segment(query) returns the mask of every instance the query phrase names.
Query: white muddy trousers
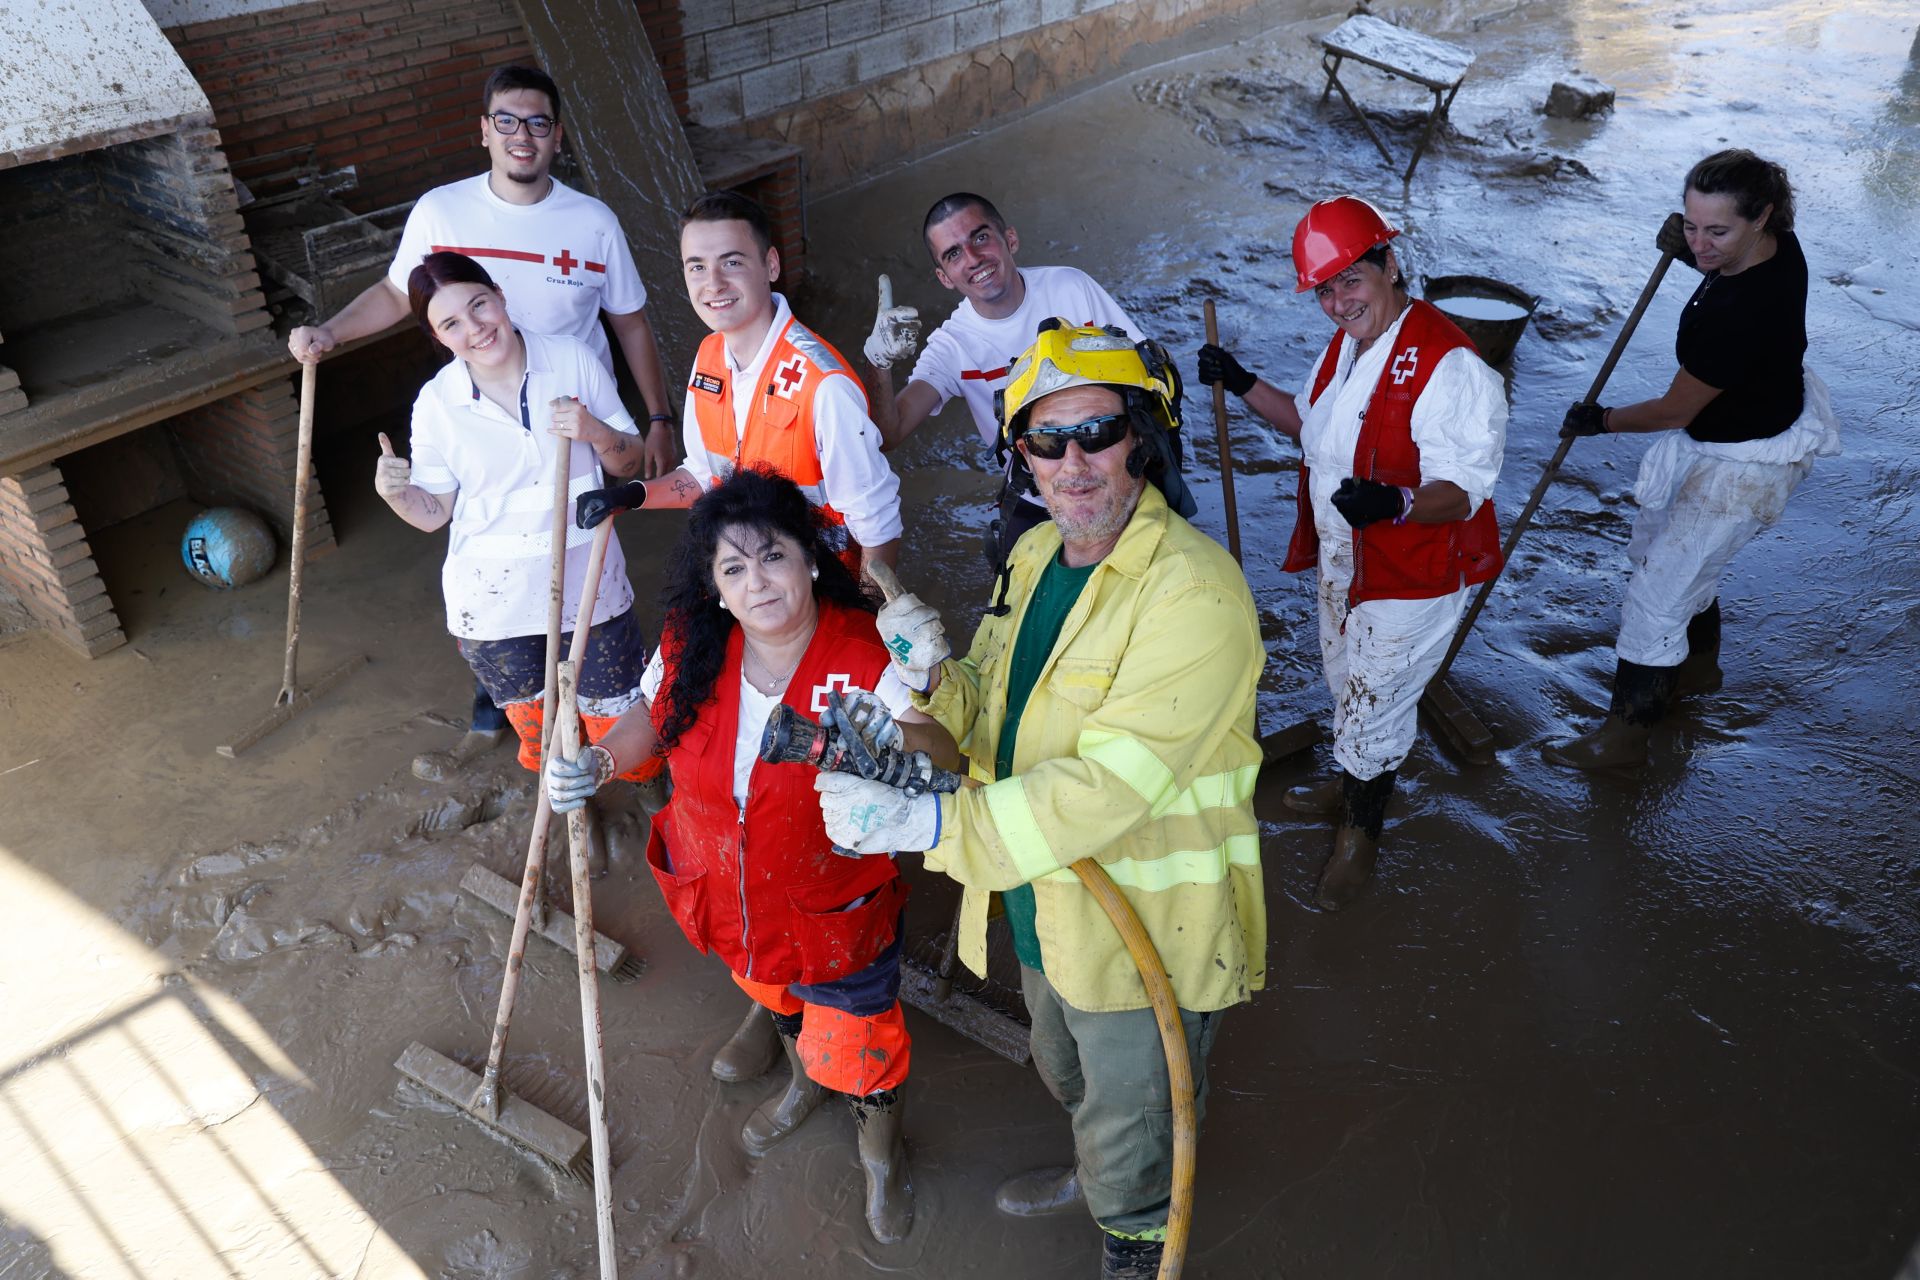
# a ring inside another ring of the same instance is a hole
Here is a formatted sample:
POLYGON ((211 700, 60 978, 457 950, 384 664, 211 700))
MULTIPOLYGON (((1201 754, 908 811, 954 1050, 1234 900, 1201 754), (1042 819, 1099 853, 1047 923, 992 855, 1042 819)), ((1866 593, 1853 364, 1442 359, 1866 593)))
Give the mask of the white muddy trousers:
POLYGON ((1717 597, 1721 577, 1730 559, 1758 533, 1778 521, 1793 490, 1812 468, 1814 457, 1840 453, 1839 435, 1825 384, 1810 371, 1805 374, 1805 408, 1794 424, 1778 436, 1731 445, 1698 442, 1682 431, 1665 431, 1644 457, 1634 491, 1639 507, 1627 553, 1633 569, 1625 594, 1616 651, 1620 659, 1648 667, 1677 667, 1688 655, 1687 623, 1717 597))
POLYGON ((1349 609, 1347 603, 1353 568, 1352 537, 1328 538, 1322 529, 1318 576, 1319 633, 1326 679, 1333 698, 1334 757, 1341 767, 1356 778, 1365 781, 1400 766, 1416 738, 1418 703, 1439 665, 1468 602, 1469 590, 1463 587, 1450 595, 1428 600, 1369 600, 1349 609))

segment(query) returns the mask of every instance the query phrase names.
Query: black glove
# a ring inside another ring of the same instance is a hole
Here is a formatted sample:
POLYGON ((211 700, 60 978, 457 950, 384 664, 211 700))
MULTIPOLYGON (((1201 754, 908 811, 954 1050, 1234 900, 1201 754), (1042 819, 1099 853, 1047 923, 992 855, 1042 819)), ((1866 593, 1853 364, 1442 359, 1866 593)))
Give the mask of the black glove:
POLYGON ((1591 436, 1608 433, 1605 418, 1607 408, 1592 402, 1577 402, 1571 405, 1564 418, 1559 434, 1564 437, 1591 436))
POLYGON ((1358 529, 1384 519, 1396 519, 1406 511, 1407 505, 1402 491, 1397 487, 1372 480, 1349 477, 1342 481, 1332 497, 1332 504, 1353 528, 1358 529))
POLYGON ((1696 260, 1686 240, 1682 214, 1671 212, 1656 234, 1656 246, 1662 254, 1667 254, 1691 268, 1697 268, 1696 260))
POLYGON ((1198 354, 1197 379, 1202 384, 1221 384, 1234 395, 1244 397, 1257 382, 1257 376, 1242 367, 1233 355, 1217 345, 1210 344, 1201 346, 1198 354))
POLYGON ((617 512, 643 507, 646 499, 645 482, 633 480, 616 486, 586 491, 577 496, 575 518, 577 526, 583 529, 592 529, 617 512))

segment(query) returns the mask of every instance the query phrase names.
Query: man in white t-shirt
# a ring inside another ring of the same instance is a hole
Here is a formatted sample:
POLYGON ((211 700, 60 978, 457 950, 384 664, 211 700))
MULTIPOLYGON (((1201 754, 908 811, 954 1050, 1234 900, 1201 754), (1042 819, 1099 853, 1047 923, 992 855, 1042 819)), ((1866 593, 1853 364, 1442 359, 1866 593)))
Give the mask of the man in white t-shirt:
MULTIPOLYGON (((540 69, 508 65, 493 72, 483 89, 482 144, 490 156, 489 172, 433 189, 416 201, 387 274, 322 325, 296 327, 289 335, 289 351, 302 362, 316 363, 339 345, 384 331, 408 317, 407 277, 427 253, 451 249, 479 261, 499 285, 514 324, 527 333, 572 336, 588 345, 611 374, 611 353, 600 319, 604 313, 648 408, 649 422, 643 436, 603 461, 612 476, 664 476, 675 466, 674 420, 655 337, 645 310, 647 295, 616 217, 603 202, 560 184, 549 172, 564 137, 558 88, 540 69)), ((442 781, 504 737, 505 719, 476 684, 472 729, 454 751, 426 753, 414 761, 415 774, 442 781)))
MULTIPOLYGON (((1073 325, 1117 326, 1137 343, 1146 336, 1097 281, 1073 267, 1016 267, 1019 235, 985 196, 959 191, 934 203, 923 221, 923 235, 939 283, 963 296, 958 308, 929 336, 904 388, 896 396, 890 367, 912 356, 919 327, 916 309, 893 306, 889 279, 880 277, 880 307, 863 352, 872 371, 873 415, 889 450, 896 447, 956 396, 964 400, 984 444, 1000 445, 995 397, 1005 386, 1012 359, 1034 344, 1040 321, 1057 316, 1073 325)), ((1016 453, 1007 452, 1009 485, 1003 486, 996 568, 1022 532, 1048 517, 1016 453)))

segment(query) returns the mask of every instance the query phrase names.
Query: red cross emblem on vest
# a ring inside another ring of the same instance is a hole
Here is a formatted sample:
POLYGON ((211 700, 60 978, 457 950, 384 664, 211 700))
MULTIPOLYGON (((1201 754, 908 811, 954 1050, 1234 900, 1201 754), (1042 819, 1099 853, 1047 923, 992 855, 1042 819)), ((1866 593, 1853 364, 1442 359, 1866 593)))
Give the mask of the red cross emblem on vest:
POLYGON ((827 699, 830 693, 837 691, 844 695, 853 689, 850 674, 828 674, 823 683, 814 687, 810 705, 813 712, 818 715, 827 713, 828 708, 827 699))
POLYGON ((792 400, 806 379, 806 367, 804 359, 800 355, 795 355, 778 366, 773 375, 770 389, 785 398, 792 400))
POLYGON ((562 253, 553 259, 553 265, 559 267, 562 272, 563 276, 570 276, 571 267, 580 265, 580 261, 572 256, 569 250, 563 249, 562 253))
POLYGON ((1416 375, 1418 368, 1418 346, 1408 348, 1396 356, 1390 368, 1395 386, 1401 385, 1416 375))

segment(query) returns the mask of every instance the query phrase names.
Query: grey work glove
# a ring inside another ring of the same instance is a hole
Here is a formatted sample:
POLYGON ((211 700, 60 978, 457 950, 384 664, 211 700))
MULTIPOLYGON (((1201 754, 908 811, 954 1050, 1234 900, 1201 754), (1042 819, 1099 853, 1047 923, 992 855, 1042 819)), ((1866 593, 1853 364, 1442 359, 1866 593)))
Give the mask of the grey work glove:
POLYGON ((878 369, 888 368, 894 363, 910 358, 916 349, 920 325, 917 309, 909 306, 894 306, 890 277, 882 273, 878 278, 878 304, 874 326, 862 349, 869 364, 878 369))
POLYGON ((819 796, 826 833, 839 851, 858 856, 891 853, 900 850, 926 850, 938 843, 940 824, 939 795, 929 792, 914 796, 886 784, 843 773, 825 772, 816 774, 813 785, 819 796))
POLYGON ((397 499, 411 486, 410 461, 396 454, 389 438, 385 433, 379 433, 381 455, 376 464, 374 486, 378 495, 389 502, 397 499))
POLYGON ((560 815, 582 808, 612 774, 614 763, 611 753, 596 744, 589 744, 572 760, 565 759, 556 748, 550 752, 545 771, 545 784, 552 812, 560 815))
POLYGON ((841 694, 844 709, 851 725, 871 751, 905 750, 904 733, 879 695, 864 690, 850 689, 841 694))
POLYGON ((952 653, 938 612, 911 593, 903 593, 880 609, 876 619, 877 629, 903 681, 910 689, 924 693, 930 687, 933 673, 952 653))

